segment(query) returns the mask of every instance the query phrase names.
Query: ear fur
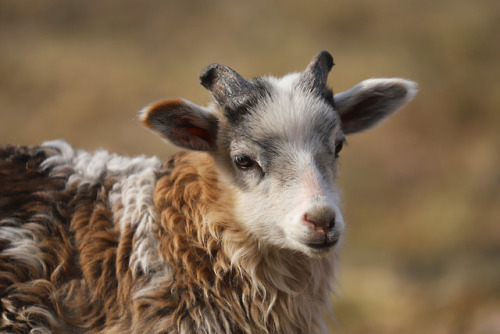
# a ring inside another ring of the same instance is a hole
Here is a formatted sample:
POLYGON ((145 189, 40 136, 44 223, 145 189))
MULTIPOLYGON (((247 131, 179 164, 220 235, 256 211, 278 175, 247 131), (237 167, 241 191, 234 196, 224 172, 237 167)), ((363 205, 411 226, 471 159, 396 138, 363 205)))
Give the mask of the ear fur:
POLYGON ((335 107, 341 118, 343 133, 350 134, 360 132, 369 129, 382 121, 413 99, 417 91, 417 87, 416 83, 408 80, 397 78, 389 79, 369 79, 364 81, 344 92, 339 93, 334 96, 335 107))
POLYGON ((174 99, 158 102, 146 107, 140 112, 140 119, 144 125, 172 143, 178 146, 192 150, 205 151, 215 150, 218 122, 216 116, 208 109, 202 107, 183 99, 174 99))

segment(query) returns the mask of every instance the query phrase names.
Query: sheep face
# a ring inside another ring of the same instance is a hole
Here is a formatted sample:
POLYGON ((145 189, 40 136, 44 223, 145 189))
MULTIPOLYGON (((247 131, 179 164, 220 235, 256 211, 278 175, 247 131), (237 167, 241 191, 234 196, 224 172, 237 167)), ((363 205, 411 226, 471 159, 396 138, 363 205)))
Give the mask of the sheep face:
POLYGON ((201 75, 201 84, 212 92, 216 102, 207 108, 198 106, 186 100, 170 100, 154 104, 144 109, 141 116, 144 124, 175 144, 188 149, 207 151, 213 156, 220 170, 221 181, 234 191, 235 205, 233 212, 238 221, 256 238, 264 245, 294 250, 313 257, 322 256, 340 242, 345 227, 340 208, 340 196, 335 182, 339 154, 345 140, 345 135, 365 130, 378 123, 410 100, 416 91, 414 83, 401 79, 373 79, 365 81, 345 92, 335 95, 326 86, 326 80, 334 59, 324 50, 314 58, 304 72, 290 74, 282 78, 264 77, 249 81, 228 67, 216 64, 208 66, 201 75))
POLYGON ((300 83, 301 78, 300 74, 291 74, 281 79, 269 78, 262 78, 260 89, 265 89, 265 93, 250 107, 242 111, 237 119, 226 118, 221 124, 217 154, 225 175, 230 175, 229 183, 234 184, 236 204, 235 214, 255 237, 269 244, 283 248, 298 250, 309 255, 322 254, 339 242, 344 227, 335 183, 338 155, 344 140, 339 117, 334 111, 330 103, 323 98, 304 89, 300 83))

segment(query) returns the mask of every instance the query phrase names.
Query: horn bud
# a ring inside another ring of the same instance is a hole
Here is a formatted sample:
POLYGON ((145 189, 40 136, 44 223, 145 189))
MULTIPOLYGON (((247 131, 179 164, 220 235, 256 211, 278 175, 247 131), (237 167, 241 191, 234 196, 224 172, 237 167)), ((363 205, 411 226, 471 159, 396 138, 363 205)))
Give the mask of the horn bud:
POLYGON ((316 90, 322 93, 326 86, 327 79, 330 71, 334 64, 333 58, 329 52, 325 51, 320 51, 312 60, 309 64, 306 69, 302 74, 302 81, 304 86, 312 90, 316 90))
POLYGON ((202 86, 209 90, 220 105, 232 109, 245 104, 252 96, 253 83, 245 79, 235 71, 226 66, 218 64, 211 64, 203 70, 200 76, 200 82, 202 86))

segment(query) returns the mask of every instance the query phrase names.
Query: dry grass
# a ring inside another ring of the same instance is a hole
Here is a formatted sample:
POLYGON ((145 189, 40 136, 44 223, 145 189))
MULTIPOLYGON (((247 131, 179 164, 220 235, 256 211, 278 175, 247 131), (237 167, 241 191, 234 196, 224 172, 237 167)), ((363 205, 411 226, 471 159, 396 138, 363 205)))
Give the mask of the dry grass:
POLYGON ((401 76, 419 81, 420 93, 408 108, 376 130, 351 138, 349 147, 343 152, 342 177, 349 230, 342 259, 339 291, 335 301, 336 324, 332 320, 332 329, 346 333, 500 333, 500 93, 500 40, 500 1, 419 1, 415 0, 279 2, 263 1, 126 1, 117 2, 45 0, 32 2, 4 0, 0 5, 0 143, 33 144, 56 138, 64 138, 76 146, 91 150, 102 147, 125 154, 155 154, 166 157, 172 151, 136 122, 136 111, 150 102, 166 97, 181 96, 202 104, 210 97, 198 84, 197 77, 203 67, 212 62, 228 64, 246 76, 302 70, 312 56, 322 48, 333 52, 336 64, 329 80, 335 91, 341 91, 368 77, 401 76))

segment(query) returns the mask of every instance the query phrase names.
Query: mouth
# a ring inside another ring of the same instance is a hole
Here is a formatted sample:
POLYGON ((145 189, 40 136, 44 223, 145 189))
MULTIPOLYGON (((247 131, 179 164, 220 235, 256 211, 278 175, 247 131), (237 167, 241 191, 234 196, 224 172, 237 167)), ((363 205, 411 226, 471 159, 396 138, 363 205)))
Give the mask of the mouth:
POLYGON ((325 234, 319 235, 319 238, 314 238, 317 240, 311 240, 311 241, 307 243, 307 246, 317 251, 324 251, 329 249, 336 245, 339 242, 340 238, 340 233, 332 231, 329 231, 331 232, 325 234))
POLYGON ((339 239, 340 238, 336 238, 332 240, 325 240, 324 242, 320 243, 309 243, 306 245, 315 250, 322 251, 322 250, 326 250, 334 246, 338 243, 339 239))

